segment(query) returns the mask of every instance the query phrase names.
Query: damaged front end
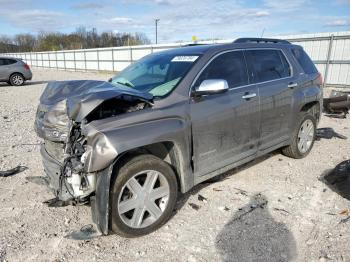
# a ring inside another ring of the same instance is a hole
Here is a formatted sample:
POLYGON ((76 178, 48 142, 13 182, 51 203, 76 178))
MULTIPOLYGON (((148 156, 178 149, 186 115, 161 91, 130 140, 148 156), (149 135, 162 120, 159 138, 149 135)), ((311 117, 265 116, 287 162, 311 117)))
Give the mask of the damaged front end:
MULTIPOLYGON (((55 195, 55 200, 50 202, 51 205, 60 205, 86 203, 96 190, 97 176, 98 172, 107 167, 114 159, 105 159, 109 161, 101 163, 95 163, 95 156, 106 153, 103 146, 106 142, 103 133, 96 135, 96 131, 87 131, 86 126, 93 121, 145 109, 151 107, 152 95, 120 86, 116 86, 108 82, 84 80, 80 81, 49 82, 41 97, 35 121, 35 130, 38 136, 44 140, 41 150, 45 172, 49 179, 49 184, 55 195)), ((108 157, 113 158, 117 157, 117 152, 113 151, 108 157)))

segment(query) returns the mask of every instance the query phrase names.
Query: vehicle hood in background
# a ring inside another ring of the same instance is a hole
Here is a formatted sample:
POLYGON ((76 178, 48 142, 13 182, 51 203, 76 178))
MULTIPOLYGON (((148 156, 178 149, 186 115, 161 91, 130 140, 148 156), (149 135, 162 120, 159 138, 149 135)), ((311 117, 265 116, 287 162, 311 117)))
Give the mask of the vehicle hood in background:
POLYGON ((46 87, 40 98, 40 104, 38 107, 35 123, 35 130, 40 137, 54 141, 65 141, 69 133, 71 126, 71 120, 79 123, 85 118, 96 108, 105 101, 111 99, 116 98, 121 99, 129 97, 133 97, 150 104, 153 98, 151 94, 142 92, 120 85, 114 85, 108 82, 92 80, 76 80, 72 81, 57 81, 49 82, 46 87))

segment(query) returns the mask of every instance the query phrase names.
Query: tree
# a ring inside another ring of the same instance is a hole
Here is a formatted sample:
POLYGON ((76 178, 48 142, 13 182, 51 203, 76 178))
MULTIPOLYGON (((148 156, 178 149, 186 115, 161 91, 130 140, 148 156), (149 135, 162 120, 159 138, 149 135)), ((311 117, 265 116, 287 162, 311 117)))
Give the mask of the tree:
POLYGON ((84 27, 78 27, 75 32, 68 34, 53 32, 41 32, 36 35, 28 34, 19 34, 12 37, 4 36, 0 36, 0 52, 4 53, 9 52, 19 52, 42 51, 52 51, 74 49, 80 49, 104 47, 150 44, 150 40, 142 33, 137 33, 133 34, 127 33, 102 32, 100 35, 95 28, 88 30, 84 27))

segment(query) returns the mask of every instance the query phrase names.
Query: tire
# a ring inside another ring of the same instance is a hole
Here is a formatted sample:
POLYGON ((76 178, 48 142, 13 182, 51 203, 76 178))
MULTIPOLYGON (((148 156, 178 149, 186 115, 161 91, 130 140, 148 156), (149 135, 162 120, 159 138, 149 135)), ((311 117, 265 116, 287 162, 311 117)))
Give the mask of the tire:
POLYGON ((294 131, 292 135, 292 140, 290 145, 282 149, 282 153, 287 156, 292 158, 299 159, 306 157, 308 155, 312 148, 315 140, 316 134, 316 120, 314 116, 312 114, 308 113, 303 113, 298 123, 297 127, 294 131), (298 144, 301 140, 303 136, 308 137, 307 142, 304 147, 298 146, 298 144), (309 135, 302 135, 306 133, 300 129, 307 130, 309 125, 311 129, 311 123, 312 125, 312 130, 310 130, 309 135))
POLYGON ((10 84, 13 86, 20 86, 24 84, 25 80, 22 74, 18 73, 15 73, 10 76, 10 84))
POLYGON ((114 233, 126 237, 139 237, 151 233, 166 223, 172 214, 177 200, 177 193, 178 189, 176 176, 173 170, 169 164, 152 155, 146 154, 134 157, 123 165, 119 170, 115 180, 112 183, 110 205, 111 215, 111 228, 114 233), (154 183, 149 181, 155 181, 154 183))

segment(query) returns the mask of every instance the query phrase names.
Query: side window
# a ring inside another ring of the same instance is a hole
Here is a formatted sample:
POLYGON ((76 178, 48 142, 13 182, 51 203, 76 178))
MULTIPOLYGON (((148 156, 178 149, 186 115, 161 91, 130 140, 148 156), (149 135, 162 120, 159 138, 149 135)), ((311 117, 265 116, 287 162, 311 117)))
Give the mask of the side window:
POLYGON ((213 60, 203 71, 194 86, 199 86, 204 80, 213 79, 223 79, 227 81, 230 88, 246 85, 248 84, 248 77, 246 65, 243 52, 241 51, 231 51, 233 52, 228 52, 220 55, 213 60))
POLYGON ((274 80, 287 77, 291 75, 291 68, 284 55, 281 51, 277 50, 249 50, 251 51, 246 51, 249 58, 250 64, 253 69, 255 73, 255 82, 261 82, 274 80))
POLYGON ((6 59, 0 59, 0 66, 6 65, 7 63, 6 64, 6 59))
POLYGON ((7 65, 15 64, 17 61, 12 59, 7 59, 7 65))
POLYGON ((319 72, 309 57, 302 48, 293 48, 292 51, 293 54, 296 59, 306 74, 311 74, 319 72))

